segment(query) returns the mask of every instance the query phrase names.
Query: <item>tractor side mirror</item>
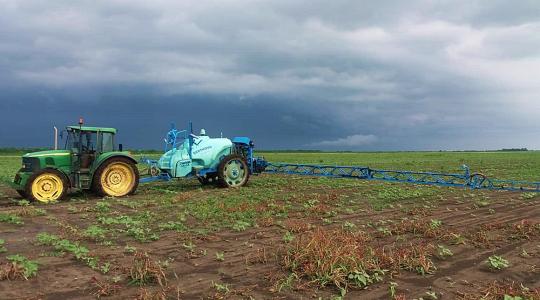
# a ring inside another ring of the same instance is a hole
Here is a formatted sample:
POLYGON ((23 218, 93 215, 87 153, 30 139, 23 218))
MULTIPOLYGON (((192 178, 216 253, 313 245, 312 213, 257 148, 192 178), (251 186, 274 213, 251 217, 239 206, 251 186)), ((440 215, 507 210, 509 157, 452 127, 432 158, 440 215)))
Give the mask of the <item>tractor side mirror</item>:
POLYGON ((119 151, 122 152, 123 150, 123 144, 120 143, 119 146, 119 151))

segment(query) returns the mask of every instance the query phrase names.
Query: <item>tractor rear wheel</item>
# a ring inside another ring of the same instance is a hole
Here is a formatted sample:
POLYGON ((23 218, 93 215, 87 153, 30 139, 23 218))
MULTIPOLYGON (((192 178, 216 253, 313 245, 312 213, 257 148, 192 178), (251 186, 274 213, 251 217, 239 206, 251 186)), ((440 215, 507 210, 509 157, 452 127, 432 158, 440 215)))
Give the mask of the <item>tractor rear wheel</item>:
POLYGON ((18 191, 21 196, 23 195, 30 200, 46 203, 57 201, 62 199, 66 195, 69 185, 68 181, 65 175, 56 169, 43 169, 36 172, 29 177, 25 189, 22 193, 18 191))
POLYGON ((236 154, 231 154, 223 158, 218 167, 218 182, 221 187, 239 187, 244 185, 248 182, 249 176, 249 169, 246 161, 244 157, 236 154))
POLYGON ((104 162, 97 170, 94 175, 92 183, 92 190, 101 196, 109 196, 120 197, 132 194, 136 191, 139 181, 139 172, 135 164, 130 159, 123 157, 113 157, 104 162))

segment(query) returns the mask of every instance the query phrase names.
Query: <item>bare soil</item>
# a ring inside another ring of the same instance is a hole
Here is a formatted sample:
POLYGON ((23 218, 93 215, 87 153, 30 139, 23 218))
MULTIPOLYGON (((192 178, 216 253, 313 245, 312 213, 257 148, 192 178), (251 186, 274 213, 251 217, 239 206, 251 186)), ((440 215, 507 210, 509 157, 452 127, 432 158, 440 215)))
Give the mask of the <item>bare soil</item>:
MULTIPOLYGON (((336 227, 345 222, 354 223, 357 228, 376 233, 373 224, 380 224, 381 220, 390 229, 398 230, 403 221, 418 217, 422 220, 441 220, 444 230, 434 236, 409 232, 400 235, 401 242, 443 244, 455 254, 445 259, 434 258, 437 269, 434 273, 423 276, 413 272, 404 271, 364 289, 349 289, 345 299, 390 299, 389 282, 397 282, 397 293, 408 299, 418 298, 431 299, 426 292, 433 292, 441 299, 478 299, 483 296, 493 296, 490 287, 495 282, 519 284, 531 288, 540 288, 540 236, 537 229, 527 235, 520 235, 519 224, 540 224, 540 200, 522 200, 519 193, 505 192, 489 192, 490 205, 480 208, 472 202, 449 197, 430 207, 398 207, 377 211, 367 208, 360 211, 336 216, 333 224, 324 224, 320 218, 291 214, 288 219, 299 221, 290 223, 260 222, 259 226, 242 231, 222 230, 205 235, 196 235, 172 231, 162 232, 159 240, 149 243, 141 243, 121 237, 111 246, 85 240, 58 226, 58 222, 79 228, 86 228, 93 220, 93 213, 86 208, 93 206, 98 199, 90 197, 85 203, 64 202, 44 207, 48 214, 44 216, 23 217, 24 226, 0 223, 0 238, 5 240, 8 254, 18 253, 39 262, 38 276, 23 280, 0 280, 0 299, 95 299, 100 295, 112 299, 158 299, 163 296, 169 299, 316 299, 329 299, 339 294, 338 289, 332 286, 320 287, 303 278, 288 285, 282 285, 289 274, 283 267, 279 253, 288 247, 282 238, 287 229, 298 236, 316 227, 336 227), (93 270, 70 254, 55 256, 51 247, 36 245, 35 238, 42 231, 81 240, 101 261, 110 261, 112 268, 108 274, 93 270), (128 276, 134 255, 124 249, 126 245, 136 246, 139 251, 147 252, 154 261, 169 262, 164 268, 167 280, 166 285, 148 284, 141 286, 130 284, 128 276), (500 255, 510 262, 510 267, 496 272, 488 268, 485 262, 490 255, 500 255), (89 215, 83 219, 79 213, 70 213, 70 206, 89 215), (466 237, 465 242, 456 244, 456 236, 466 237), (223 261, 218 260, 215 253, 223 253, 223 261), (185 246, 190 242, 195 246, 192 250, 185 246), (224 290, 218 286, 228 286, 224 290)), ((8 198, 19 198, 14 192, 6 188, 1 191, 6 197, 0 200, 0 212, 19 210, 8 198)), ((371 242, 374 246, 395 243, 395 236, 381 236, 371 242)), ((134 201, 145 195, 136 195, 129 199, 134 201)), ((7 263, 2 254, 0 261, 2 265, 7 263)))

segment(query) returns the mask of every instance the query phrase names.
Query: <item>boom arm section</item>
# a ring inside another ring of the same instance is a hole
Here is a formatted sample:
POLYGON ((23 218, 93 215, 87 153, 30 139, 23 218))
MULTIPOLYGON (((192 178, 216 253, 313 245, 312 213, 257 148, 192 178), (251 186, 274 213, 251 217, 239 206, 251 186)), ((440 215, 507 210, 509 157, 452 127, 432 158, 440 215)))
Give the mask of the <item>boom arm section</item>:
POLYGON ((502 190, 536 192, 540 192, 540 182, 534 182, 511 180, 506 180, 492 179, 480 173, 475 173, 471 174, 468 166, 462 165, 464 172, 460 174, 429 172, 422 172, 398 170, 381 170, 358 166, 338 166, 299 164, 277 163, 267 163, 265 170, 266 173, 274 173, 315 176, 353 178, 371 180, 419 184, 462 187, 474 189, 502 190))

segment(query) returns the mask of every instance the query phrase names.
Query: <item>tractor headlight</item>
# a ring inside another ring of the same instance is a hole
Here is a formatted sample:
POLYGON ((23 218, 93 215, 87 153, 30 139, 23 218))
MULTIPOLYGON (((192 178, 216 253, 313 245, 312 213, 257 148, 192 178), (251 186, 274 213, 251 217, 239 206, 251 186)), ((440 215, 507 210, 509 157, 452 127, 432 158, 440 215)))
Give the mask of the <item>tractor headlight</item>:
POLYGON ((22 160, 22 168, 24 172, 33 172, 38 170, 39 168, 39 159, 37 158, 33 158, 23 157, 22 160))

